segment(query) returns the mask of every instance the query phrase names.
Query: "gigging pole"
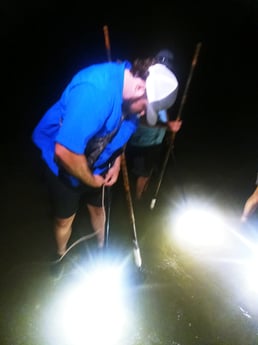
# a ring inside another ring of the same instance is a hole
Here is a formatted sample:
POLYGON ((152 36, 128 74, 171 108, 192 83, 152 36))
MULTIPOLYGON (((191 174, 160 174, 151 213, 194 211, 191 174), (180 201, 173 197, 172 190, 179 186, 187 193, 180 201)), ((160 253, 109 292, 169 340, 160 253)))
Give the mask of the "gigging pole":
POLYGON ((108 61, 111 61, 112 60, 111 55, 111 48, 110 44, 109 33, 108 26, 106 25, 105 24, 103 28, 105 43, 106 50, 108 61))
MULTIPOLYGON (((133 251, 135 263, 138 268, 142 267, 142 262, 137 236, 135 219, 133 206, 131 194, 127 167, 125 153, 124 154, 125 147, 121 156, 121 163, 124 185, 129 211, 131 223, 132 225, 132 233, 133 251)), ((106 24, 103 28, 104 33, 105 43, 108 60, 109 61, 111 61, 111 48, 110 43, 108 26, 106 24)))
MULTIPOLYGON (((111 193, 110 188, 112 187, 105 187, 107 194, 107 202, 106 213, 105 230, 105 234, 104 245, 106 249, 108 245, 109 234, 110 220, 111 196, 111 193)), ((111 51, 109 37, 108 28, 105 24, 104 28, 103 26, 105 44, 107 55, 108 62, 109 61, 111 61, 111 51)))
POLYGON ((127 201, 129 209, 131 223, 133 232, 132 233, 133 251, 135 263, 138 268, 142 267, 142 261, 139 247, 137 238, 136 225, 133 206, 131 194, 127 167, 125 155, 124 151, 122 154, 121 161, 122 170, 123 176, 124 186, 126 194, 127 201))
MULTIPOLYGON (((181 101, 179 109, 176 120, 180 120, 181 118, 183 108, 185 104, 188 91, 193 74, 195 68, 198 60, 199 54, 202 44, 200 41, 196 46, 195 52, 193 57, 190 71, 185 88, 181 101)), ((159 178, 155 193, 153 198, 151 201, 150 206, 151 211, 155 206, 160 188, 166 168, 169 157, 171 152, 173 152, 176 133, 172 132, 171 142, 170 143, 167 151, 165 157, 164 161, 159 178)))

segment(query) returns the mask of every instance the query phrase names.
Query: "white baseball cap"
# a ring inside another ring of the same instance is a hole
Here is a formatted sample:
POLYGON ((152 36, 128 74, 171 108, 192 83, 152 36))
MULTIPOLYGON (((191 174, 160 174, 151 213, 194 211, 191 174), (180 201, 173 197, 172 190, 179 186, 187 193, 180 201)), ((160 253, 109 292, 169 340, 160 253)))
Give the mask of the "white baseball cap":
POLYGON ((158 117, 158 112, 161 110, 165 110, 171 107, 174 103, 176 99, 178 90, 178 82, 176 77, 172 71, 168 69, 165 65, 159 63, 152 65, 148 68, 149 74, 146 80, 146 90, 148 102, 146 113, 147 122, 152 126, 156 124, 158 117))

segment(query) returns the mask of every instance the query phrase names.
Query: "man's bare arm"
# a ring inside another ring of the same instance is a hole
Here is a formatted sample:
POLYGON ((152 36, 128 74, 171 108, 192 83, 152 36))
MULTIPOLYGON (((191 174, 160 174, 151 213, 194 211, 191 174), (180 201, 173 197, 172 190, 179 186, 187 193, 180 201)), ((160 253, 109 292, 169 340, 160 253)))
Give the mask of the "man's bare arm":
POLYGON ((58 164, 62 165, 66 171, 72 175, 77 178, 85 184, 94 187, 98 187, 102 186, 104 182, 104 178, 99 175, 93 175, 88 166, 86 158, 84 154, 77 154, 69 150, 62 145, 56 142, 55 149, 55 157, 58 164))

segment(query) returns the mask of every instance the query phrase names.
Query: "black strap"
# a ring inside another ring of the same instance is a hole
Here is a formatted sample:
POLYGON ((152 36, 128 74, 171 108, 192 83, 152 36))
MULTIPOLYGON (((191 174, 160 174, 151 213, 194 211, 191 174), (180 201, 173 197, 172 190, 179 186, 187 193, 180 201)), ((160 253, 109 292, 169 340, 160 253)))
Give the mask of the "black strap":
MULTIPOLYGON (((114 137, 117 133, 119 129, 124 118, 123 116, 122 116, 119 124, 117 128, 116 128, 111 132, 105 136, 103 137, 94 136, 88 143, 84 153, 85 153, 89 167, 92 169, 94 164, 98 158, 105 148, 107 144, 111 142, 114 137)), ((108 162, 113 161, 113 158, 115 153, 114 152, 108 161, 107 164, 108 166, 108 162)), ((105 163, 101 165, 105 167, 105 163)), ((117 153, 116 156, 117 158, 117 153)))

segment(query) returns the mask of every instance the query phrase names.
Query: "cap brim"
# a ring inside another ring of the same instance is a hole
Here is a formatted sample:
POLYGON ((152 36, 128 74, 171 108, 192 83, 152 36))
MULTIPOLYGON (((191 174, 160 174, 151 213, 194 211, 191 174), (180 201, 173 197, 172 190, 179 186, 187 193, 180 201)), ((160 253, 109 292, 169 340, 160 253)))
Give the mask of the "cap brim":
POLYGON ((157 122, 158 118, 158 114, 154 109, 152 105, 148 103, 146 111, 146 117, 147 121, 150 126, 154 126, 157 122))
POLYGON ((146 120, 151 126, 155 125, 158 119, 158 112, 161 110, 165 110, 171 107, 175 101, 177 95, 178 83, 177 79, 173 72, 171 71, 164 65, 158 63, 149 67, 149 74, 146 80, 146 91, 147 95, 148 103, 146 110, 146 120))
POLYGON ((159 117, 158 113, 162 110, 166 110, 170 108, 175 102, 177 97, 178 89, 179 88, 176 88, 167 97, 159 101, 148 103, 146 109, 146 119, 148 123, 150 126, 154 126, 157 122, 159 117))

